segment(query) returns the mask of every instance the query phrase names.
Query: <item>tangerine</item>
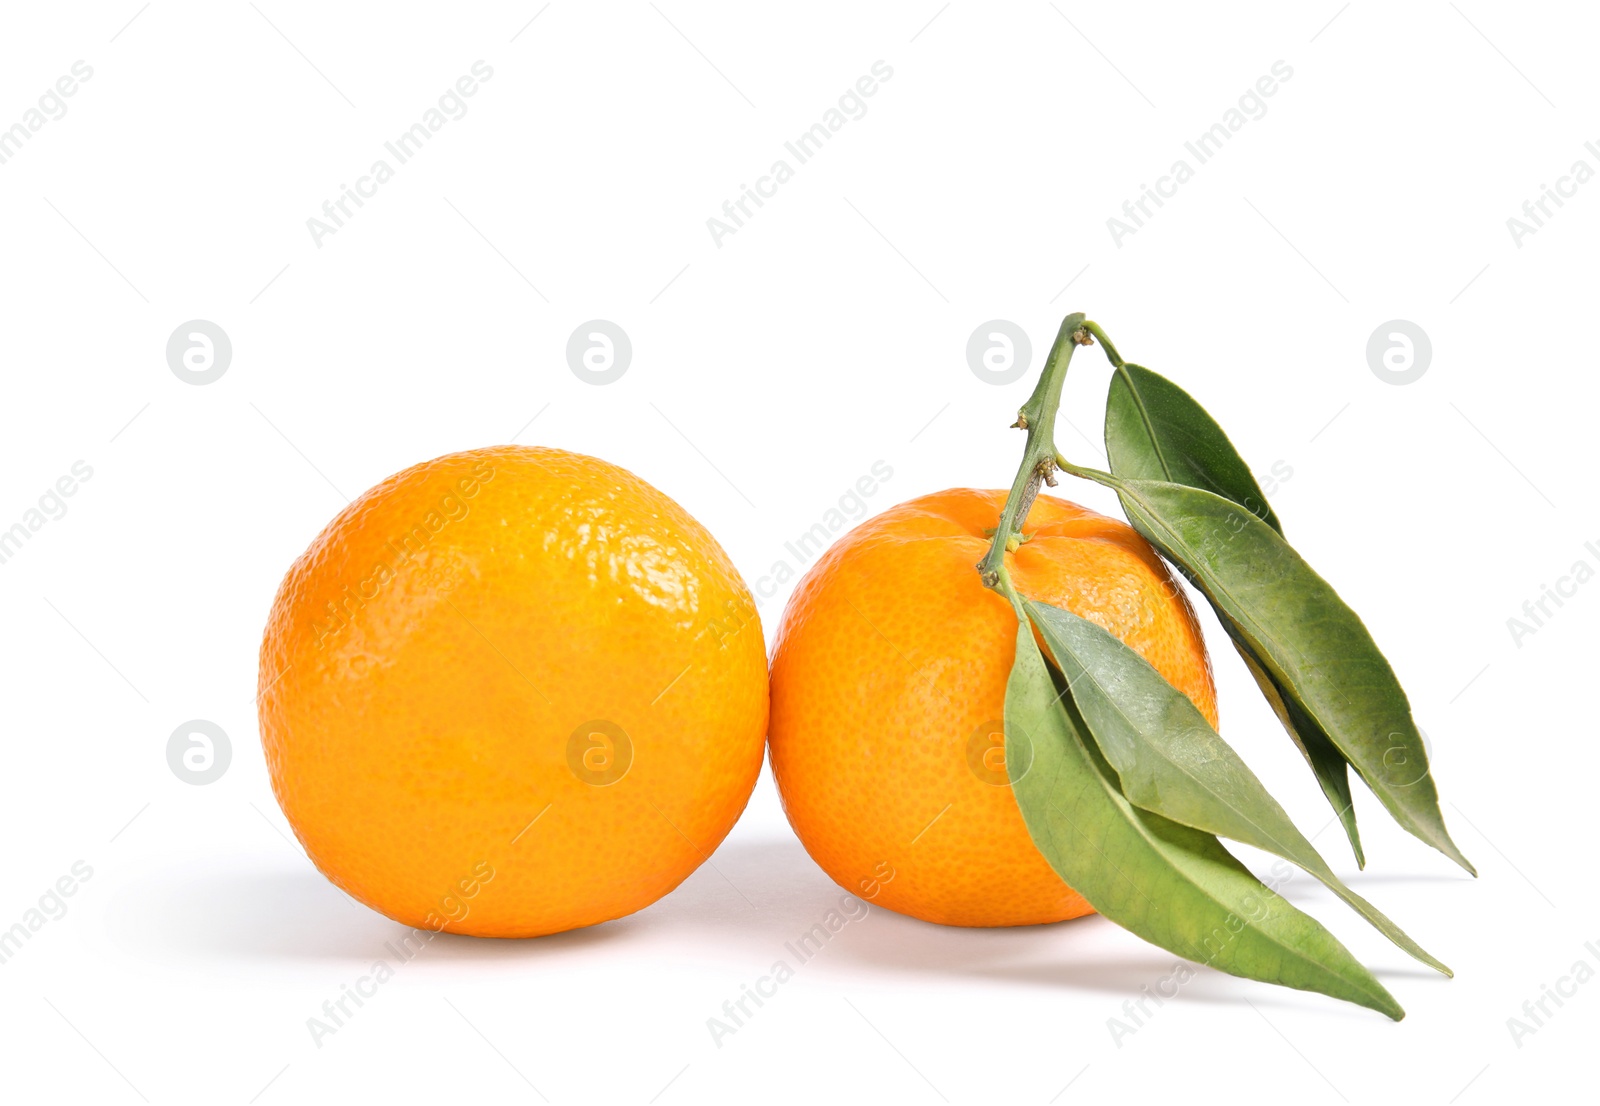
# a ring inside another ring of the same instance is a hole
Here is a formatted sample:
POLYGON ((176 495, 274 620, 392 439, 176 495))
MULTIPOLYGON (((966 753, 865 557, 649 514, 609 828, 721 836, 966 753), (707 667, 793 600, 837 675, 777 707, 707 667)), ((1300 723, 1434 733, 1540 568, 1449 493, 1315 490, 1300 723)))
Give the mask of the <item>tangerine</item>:
POLYGON ((259 725, 275 796, 312 861, 334 883, 372 908, 412 927, 496 937, 535 936, 599 923, 637 911, 670 891, 708 857, 740 816, 759 773, 768 711, 767 657, 755 606, 737 570, 709 532, 673 500, 629 472, 605 461, 555 449, 506 446, 451 454, 407 469, 377 485, 341 511, 289 570, 272 607, 260 653, 259 725))
MULTIPOLYGON (((953 489, 909 500, 863 523, 835 543, 797 585, 782 618, 773 656, 769 745, 773 771, 790 823, 814 860, 841 886, 890 909, 933 922, 967 926, 1007 926, 1051 922, 1085 915, 1093 908, 1055 873, 1033 844, 1009 785, 1004 756, 1004 702, 1017 619, 1007 599, 983 586, 975 567, 987 551, 1006 500, 1005 491, 953 489)), ((1193 610, 1153 548, 1128 525, 1066 501, 1040 495, 1021 529, 1022 542, 1004 558, 1017 592, 1093 620, 1137 651, 1216 724, 1215 692, 1209 660, 1193 610)))

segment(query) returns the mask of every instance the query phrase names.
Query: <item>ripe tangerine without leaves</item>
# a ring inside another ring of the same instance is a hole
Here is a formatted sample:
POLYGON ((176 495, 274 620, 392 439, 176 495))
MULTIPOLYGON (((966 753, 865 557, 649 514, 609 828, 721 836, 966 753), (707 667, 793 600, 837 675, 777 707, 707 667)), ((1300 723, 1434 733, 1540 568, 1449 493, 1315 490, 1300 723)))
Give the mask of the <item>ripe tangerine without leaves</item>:
POLYGON ((453 454, 407 469, 371 489, 340 513, 290 569, 273 606, 260 654, 260 726, 275 795, 311 859, 335 884, 378 911, 414 927, 488 936, 535 936, 602 922, 639 910, 674 888, 714 850, 743 810, 759 771, 769 705, 765 648, 753 601, 730 560, 705 528, 670 498, 616 465, 560 450, 508 446, 453 454))
MULTIPOLYGON (((1016 616, 1006 599, 981 585, 977 570, 1005 504, 1006 492, 955 488, 908 501, 864 523, 840 539, 799 583, 783 617, 773 658, 770 743, 773 770, 789 820, 812 857, 839 885, 890 909, 934 922, 970 926, 1026 925, 1068 919, 1092 912, 1090 905, 1057 876, 1034 846, 995 752, 1001 733, 1006 684, 1014 651, 1016 616)), ((1063 500, 1039 496, 1022 531, 1026 540, 1004 558, 1017 591, 1095 621, 1141 654, 1216 725, 1216 701, 1209 660, 1193 610, 1154 550, 1130 526, 1063 500)))

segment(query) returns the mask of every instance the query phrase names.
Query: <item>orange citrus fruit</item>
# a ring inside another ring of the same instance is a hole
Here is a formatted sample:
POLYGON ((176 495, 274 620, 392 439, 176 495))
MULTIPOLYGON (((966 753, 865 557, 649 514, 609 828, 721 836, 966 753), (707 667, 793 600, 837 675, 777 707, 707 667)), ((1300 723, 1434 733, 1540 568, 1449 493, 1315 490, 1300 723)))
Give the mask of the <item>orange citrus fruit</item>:
MULTIPOLYGON (((1032 842, 1009 786, 1004 758, 1003 708, 1017 625, 1010 603, 981 584, 975 565, 984 557, 1005 503, 1006 492, 956 488, 905 502, 858 526, 833 545, 800 582, 785 611, 772 662, 770 747, 773 770, 789 820, 810 854, 837 883, 878 905, 933 922, 971 926, 1025 925, 1063 920, 1092 912, 1088 903, 1056 875, 1032 842)), ((1129 526, 1066 501, 1039 496, 1022 531, 1026 540, 1004 558, 1017 592, 1093 620, 1137 651, 1216 724, 1216 701, 1209 660, 1193 611, 1154 550, 1129 526)))
POLYGON ((371 489, 338 515, 291 568, 273 604, 260 655, 260 725, 272 787, 294 831, 319 869, 354 898, 411 927, 487 936, 535 936, 603 922, 641 909, 675 887, 714 851, 744 808, 759 772, 768 712, 767 658, 754 602, 732 563, 708 531, 670 497, 606 461, 553 449, 506 446, 452 454, 407 469, 371 489))

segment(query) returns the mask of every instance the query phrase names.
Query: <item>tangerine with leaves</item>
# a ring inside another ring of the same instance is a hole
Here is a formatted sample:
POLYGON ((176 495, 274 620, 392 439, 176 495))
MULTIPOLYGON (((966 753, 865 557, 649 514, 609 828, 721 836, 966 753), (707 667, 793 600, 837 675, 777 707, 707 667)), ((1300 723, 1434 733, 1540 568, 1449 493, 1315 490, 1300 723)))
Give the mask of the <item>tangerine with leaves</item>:
POLYGON ((1221 843, 1224 837, 1280 857, 1315 878, 1398 947, 1447 977, 1452 971, 1340 879, 1243 760, 1218 733, 1208 660, 1190 609, 1163 564, 1172 562, 1205 598, 1334 805, 1359 862, 1363 856, 1348 795, 1353 770, 1402 826, 1472 872, 1444 825, 1423 742, 1403 687, 1360 619, 1288 543, 1248 467, 1213 417, 1172 381, 1123 360, 1098 324, 1075 312, 1063 320, 1037 385, 1013 423, 1027 438, 1010 492, 950 491, 902 505, 846 535, 803 581, 785 614, 773 670, 772 762, 792 823, 814 857, 834 878, 891 908, 934 921, 979 926, 1054 921, 1094 911, 1176 955, 1235 975, 1341 998, 1399 1020, 1404 1008, 1331 932, 1262 882, 1221 843), (1099 342, 1114 370, 1105 419, 1109 473, 1071 463, 1056 447, 1054 428, 1072 350, 1099 342), (1114 490, 1133 528, 1038 494, 1061 472, 1114 490), (976 722, 964 759, 959 737, 976 722), (987 761, 1001 751, 1004 772, 987 761))
MULTIPOLYGON (((1007 498, 1005 491, 952 489, 901 504, 858 526, 833 546, 798 585, 783 617, 773 658, 770 745, 773 769, 790 822, 813 859, 842 886, 890 909, 934 922, 967 926, 1010 926, 1059 921, 1092 912, 1089 904, 1060 878, 1034 845, 996 754, 1004 746, 989 734, 1001 728, 1017 623, 1010 603, 982 584, 974 568, 988 550, 1007 498)), ((1090 619, 1134 648, 1216 724, 1216 701, 1209 660, 1194 613, 1158 555, 1130 526, 1063 500, 1040 496, 1005 561, 1014 582, 1027 594, 1090 619)))

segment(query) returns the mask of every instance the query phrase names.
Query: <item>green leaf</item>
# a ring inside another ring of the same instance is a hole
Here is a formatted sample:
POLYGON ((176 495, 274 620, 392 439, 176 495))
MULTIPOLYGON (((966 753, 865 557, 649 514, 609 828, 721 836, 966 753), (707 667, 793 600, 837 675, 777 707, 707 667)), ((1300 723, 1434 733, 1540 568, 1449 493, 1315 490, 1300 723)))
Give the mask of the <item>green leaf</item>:
POLYGON ((1243 642, 1234 637, 1235 647, 1276 715, 1306 760, 1344 830, 1359 868, 1365 868, 1365 859, 1356 822, 1347 762, 1338 748, 1281 689, 1243 642))
POLYGON ((1008 684, 1005 710, 1006 762, 1022 775, 1011 784, 1032 839, 1055 871, 1108 919, 1174 954, 1236 975, 1320 993, 1354 1002, 1399 1020, 1405 1013, 1391 995, 1326 929, 1262 884, 1212 836, 1135 807, 1121 794, 1115 772, 1083 736, 1049 670, 1026 619, 1019 619, 1015 658, 1008 684))
POLYGON ((1208 491, 1167 482, 1124 479, 1078 470, 1115 488, 1134 527, 1175 563, 1206 596, 1284 693, 1331 741, 1402 826, 1476 875, 1446 830, 1424 748, 1404 690, 1362 621, 1280 535, 1245 507, 1208 491))
MULTIPOLYGON (((1187 392, 1163 376, 1137 365, 1123 364, 1112 376, 1106 406, 1105 439, 1112 473, 1125 478, 1159 480, 1204 489, 1243 505, 1281 535, 1282 526, 1248 467, 1218 423, 1187 392)), ((1366 862, 1356 826, 1347 763, 1333 741, 1293 702, 1237 634, 1234 643, 1267 700, 1304 757, 1341 823, 1360 867, 1366 862)))
POLYGON ((1163 376, 1138 365, 1124 364, 1113 373, 1107 398, 1105 436, 1112 473, 1129 478, 1167 481, 1204 489, 1245 506, 1281 535, 1282 527, 1249 468, 1217 422, 1188 393, 1163 376))
POLYGON ((1086 729, 1120 780, 1122 793, 1137 806, 1197 830, 1238 841, 1289 860, 1319 880, 1404 951, 1448 976, 1453 974, 1371 904, 1342 883, 1235 751, 1220 737, 1194 705, 1139 654, 1096 623, 1050 605, 1024 600, 1024 607, 1065 677, 1071 698, 1086 729))

